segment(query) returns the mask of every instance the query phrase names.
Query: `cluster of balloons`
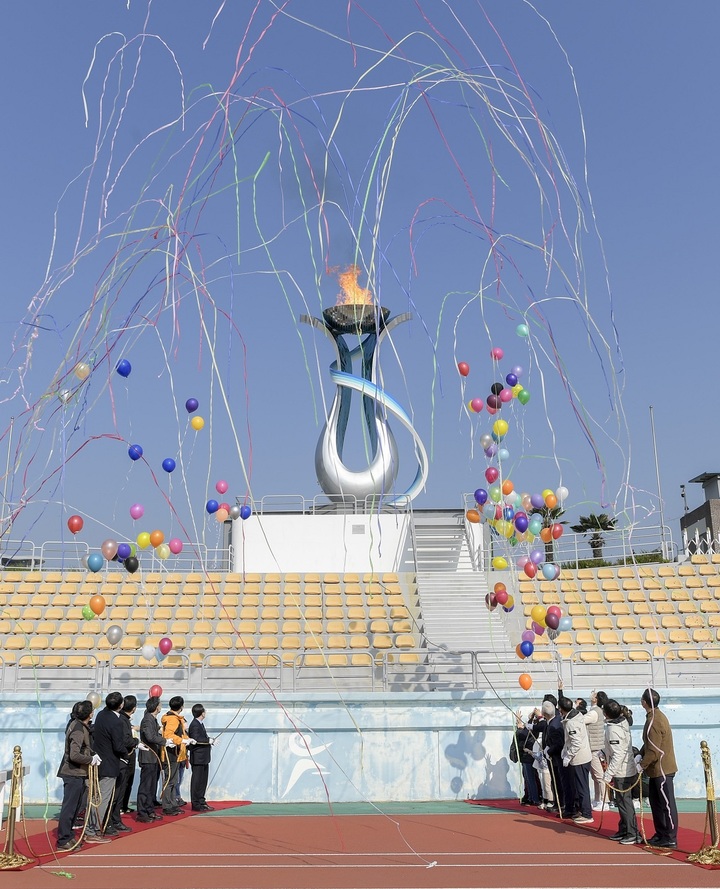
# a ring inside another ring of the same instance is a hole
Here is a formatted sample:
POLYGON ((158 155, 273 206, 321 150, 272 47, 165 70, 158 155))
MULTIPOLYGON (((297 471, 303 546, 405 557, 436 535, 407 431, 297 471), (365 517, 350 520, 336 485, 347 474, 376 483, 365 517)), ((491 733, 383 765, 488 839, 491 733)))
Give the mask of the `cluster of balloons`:
MULTIPOLYGON (((190 414, 194 414, 197 410, 199 406, 199 401, 195 398, 188 398, 185 404, 186 411, 190 414)), ((198 415, 191 417, 190 424, 194 430, 199 431, 203 429, 205 422, 201 416, 198 415)))
MULTIPOLYGON (((235 520, 239 518, 246 521, 252 514, 252 510, 250 506, 246 504, 242 506, 235 505, 231 505, 225 502, 219 502, 214 499, 209 499, 206 504, 206 512, 210 515, 214 515, 218 523, 224 523, 228 518, 235 520)), ((216 483, 215 487, 219 494, 223 494, 227 492, 229 486, 227 482, 221 480, 216 483)))
POLYGON ((505 583, 499 582, 494 585, 493 592, 487 594, 485 600, 488 610, 494 611, 497 606, 501 606, 506 613, 512 612, 514 608, 514 597, 508 592, 505 583))
MULTIPOLYGON (((480 413, 484 407, 491 416, 501 410, 503 406, 517 399, 522 405, 526 405, 530 399, 530 394, 519 381, 524 372, 522 366, 516 364, 506 375, 503 382, 499 381, 491 383, 490 392, 484 401, 478 397, 472 398, 468 403, 469 410, 474 413, 480 413)), ((490 354, 494 362, 501 361, 505 354, 500 347, 492 347, 490 354)), ((458 370, 461 376, 467 377, 471 371, 467 362, 458 362, 458 370)))

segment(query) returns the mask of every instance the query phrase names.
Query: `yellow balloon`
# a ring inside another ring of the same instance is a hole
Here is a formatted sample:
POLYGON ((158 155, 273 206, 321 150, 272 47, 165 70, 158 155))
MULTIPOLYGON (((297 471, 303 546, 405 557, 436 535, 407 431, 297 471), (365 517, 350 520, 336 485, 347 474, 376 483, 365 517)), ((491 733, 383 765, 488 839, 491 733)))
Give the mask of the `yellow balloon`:
POLYGON ((513 595, 509 595, 503 607, 509 610, 510 609, 514 607, 515 603, 515 601, 513 595))
POLYGON ((531 613, 531 617, 533 621, 540 625, 544 626, 544 623, 546 615, 546 609, 541 605, 537 605, 532 608, 531 613))
POLYGON ((136 542, 140 549, 146 549, 150 544, 150 534, 147 532, 142 532, 137 535, 136 542))
POLYGON ((513 386, 511 390, 513 395, 513 398, 517 398, 519 393, 523 388, 522 384, 519 383, 514 386, 513 386))
POLYGON ((204 428, 205 422, 203 418, 199 416, 195 416, 190 420, 192 428, 198 431, 204 428))
POLYGON ((550 495, 554 496, 554 491, 551 489, 544 489, 542 493, 543 500, 545 500, 550 495))
POLYGON ((505 570, 508 566, 508 561, 503 557, 495 556, 492 561, 492 567, 496 570, 505 570))
POLYGON ((81 380, 85 380, 89 375, 91 370, 90 366, 87 363, 81 362, 76 365, 74 372, 77 378, 81 380))
POLYGON ((499 437, 503 436, 508 432, 509 426, 506 420, 502 419, 499 419, 494 422, 493 426, 493 430, 495 434, 499 437))
POLYGON ((162 543, 155 548, 155 554, 159 560, 165 560, 169 557, 171 552, 168 544, 162 543))

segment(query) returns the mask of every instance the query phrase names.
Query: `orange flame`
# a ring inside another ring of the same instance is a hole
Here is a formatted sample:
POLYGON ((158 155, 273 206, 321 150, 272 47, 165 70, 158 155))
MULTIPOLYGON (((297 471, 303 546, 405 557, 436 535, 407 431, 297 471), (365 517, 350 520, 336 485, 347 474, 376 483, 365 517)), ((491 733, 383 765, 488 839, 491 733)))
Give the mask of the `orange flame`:
POLYGON ((373 305, 373 296, 371 290, 360 287, 357 280, 361 270, 359 266, 352 264, 347 267, 344 271, 339 271, 337 276, 341 287, 341 291, 337 296, 336 305, 373 305))

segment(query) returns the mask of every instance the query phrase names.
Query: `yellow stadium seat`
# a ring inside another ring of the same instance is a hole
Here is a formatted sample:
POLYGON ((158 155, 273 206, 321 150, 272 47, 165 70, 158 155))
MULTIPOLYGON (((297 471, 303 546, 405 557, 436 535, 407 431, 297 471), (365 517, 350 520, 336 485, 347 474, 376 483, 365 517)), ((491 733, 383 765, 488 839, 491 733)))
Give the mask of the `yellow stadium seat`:
POLYGON ((720 659, 720 647, 705 647, 701 649, 702 658, 706 659, 720 659))
POLYGON ((594 618, 593 623, 593 627, 596 631, 607 630, 611 630, 615 627, 615 623, 611 617, 607 616, 599 616, 594 618))
POLYGON ((651 657, 650 653, 644 649, 632 649, 628 651, 628 656, 631 661, 649 661, 651 657))
POLYGON ((370 646, 370 641, 368 637, 364 635, 355 635, 350 637, 350 649, 354 650, 361 649, 368 649, 370 646))
POLYGON ((374 634, 388 634, 390 631, 390 627, 389 622, 385 619, 377 619, 371 620, 370 627, 370 632, 374 634))
POLYGON ((395 643, 395 647, 402 649, 413 649, 417 647, 416 642, 413 636, 408 634, 401 634, 396 637, 395 643))
POLYGON ((262 635, 277 635, 278 631, 278 625, 277 621, 261 621, 258 627, 258 632, 262 635))
POLYGON ((259 643, 258 647, 262 650, 277 650, 279 646, 278 639, 275 635, 261 635, 259 638, 259 643))
POLYGON ((684 564, 678 567, 678 576, 683 577, 691 577, 695 576, 695 570, 693 566, 684 564))
POLYGON ((705 627, 705 620, 702 614, 694 614, 684 615, 683 619, 685 627, 691 629, 705 627))
POLYGON ((389 635, 376 634, 372 638, 372 645, 375 649, 382 650, 388 650, 394 647, 393 646, 392 640, 389 635))
POLYGON ((693 630, 692 635, 692 639, 695 644, 712 644, 713 638, 711 631, 707 628, 698 628, 693 630))
POLYGON ((298 620, 286 620, 283 621, 281 630, 283 635, 289 635, 291 636, 299 634, 301 631, 301 622, 298 620))
POLYGON ((348 647, 348 642, 347 638, 343 635, 329 635, 327 641, 327 649, 344 649, 348 647))
POLYGON ((645 637, 647 644, 663 644, 667 643, 667 635, 663 630, 657 629, 648 629, 646 632, 645 637))
POLYGON ((682 626, 681 619, 676 615, 672 614, 670 615, 663 615, 661 618, 661 625, 663 629, 680 629, 682 626))

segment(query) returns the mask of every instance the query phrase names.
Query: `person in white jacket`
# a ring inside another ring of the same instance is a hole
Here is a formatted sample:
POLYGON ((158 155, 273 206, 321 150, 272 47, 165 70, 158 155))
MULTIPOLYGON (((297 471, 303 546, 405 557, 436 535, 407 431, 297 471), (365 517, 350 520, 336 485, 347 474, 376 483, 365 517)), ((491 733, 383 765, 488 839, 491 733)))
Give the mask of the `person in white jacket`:
POLYGON ((620 819, 617 832, 611 836, 622 844, 629 845, 641 842, 642 838, 639 833, 630 789, 637 778, 638 773, 632 750, 632 740, 629 724, 623 712, 623 708, 617 701, 610 699, 605 704, 603 708, 605 719, 605 755, 607 766, 605 773, 605 781, 617 791, 616 796, 617 806, 620 819))
POLYGON ((565 742, 562 753, 563 766, 569 768, 573 781, 573 788, 575 793, 573 822, 580 824, 592 823, 593 819, 591 806, 589 785, 590 763, 592 755, 583 713, 573 707, 573 703, 568 697, 561 697, 558 706, 563 717, 563 723, 565 742))

